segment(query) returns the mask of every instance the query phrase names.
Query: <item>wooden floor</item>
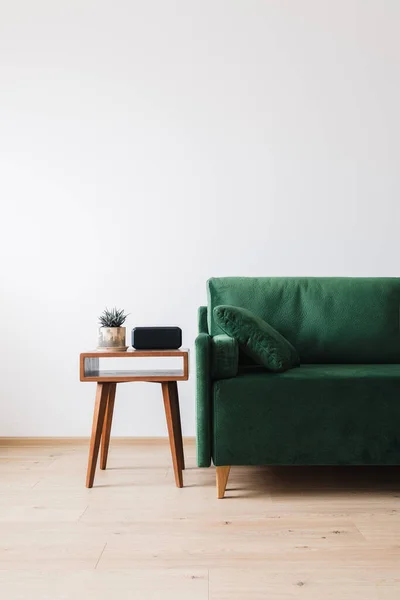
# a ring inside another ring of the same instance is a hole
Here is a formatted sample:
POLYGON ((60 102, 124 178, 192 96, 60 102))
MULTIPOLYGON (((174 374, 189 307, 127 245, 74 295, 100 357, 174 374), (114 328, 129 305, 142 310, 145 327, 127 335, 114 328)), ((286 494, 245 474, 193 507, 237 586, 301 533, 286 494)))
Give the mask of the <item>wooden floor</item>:
POLYGON ((186 444, 187 469, 184 474, 184 489, 176 489, 167 444, 125 443, 111 442, 108 471, 98 471, 93 489, 84 488, 88 445, 83 443, 0 447, 0 597, 5 600, 123 600, 127 599, 162 600, 255 600, 295 598, 319 599, 398 599, 400 595, 400 468, 373 469, 319 468, 232 468, 225 500, 216 500, 214 469, 196 469, 194 444, 186 444))

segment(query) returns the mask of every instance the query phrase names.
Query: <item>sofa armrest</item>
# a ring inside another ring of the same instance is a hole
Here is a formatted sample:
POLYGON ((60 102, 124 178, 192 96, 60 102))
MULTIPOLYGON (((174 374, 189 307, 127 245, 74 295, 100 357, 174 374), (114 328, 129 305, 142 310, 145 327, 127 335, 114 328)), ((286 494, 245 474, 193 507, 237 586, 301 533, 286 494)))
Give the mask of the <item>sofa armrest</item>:
POLYGON ((211 444, 212 435, 211 424, 211 338, 207 333, 200 333, 195 341, 196 369, 196 412, 197 434, 197 461, 199 467, 209 467, 211 463, 211 455, 212 451, 211 444))
POLYGON ((200 306, 198 310, 198 333, 209 333, 207 319, 207 306, 200 306))
POLYGON ((234 377, 238 374, 239 356, 239 348, 237 340, 225 334, 222 334, 211 337, 211 376, 213 380, 224 379, 234 377))

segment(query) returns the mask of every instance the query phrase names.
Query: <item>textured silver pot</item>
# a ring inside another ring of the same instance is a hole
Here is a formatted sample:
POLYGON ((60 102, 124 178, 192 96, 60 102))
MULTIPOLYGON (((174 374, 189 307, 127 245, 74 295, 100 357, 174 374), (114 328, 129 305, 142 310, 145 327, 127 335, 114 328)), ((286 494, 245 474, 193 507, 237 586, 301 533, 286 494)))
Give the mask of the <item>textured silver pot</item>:
POLYGON ((104 351, 123 351, 127 349, 126 342, 126 327, 99 327, 98 348, 104 351))

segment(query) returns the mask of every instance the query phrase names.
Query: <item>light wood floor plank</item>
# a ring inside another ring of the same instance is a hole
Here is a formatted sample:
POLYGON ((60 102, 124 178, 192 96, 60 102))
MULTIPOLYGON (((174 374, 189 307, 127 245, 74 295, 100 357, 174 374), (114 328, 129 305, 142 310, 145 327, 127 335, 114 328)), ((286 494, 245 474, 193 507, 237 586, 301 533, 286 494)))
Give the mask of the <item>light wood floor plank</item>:
POLYGON ((113 598, 120 600, 144 599, 149 600, 208 600, 208 571, 203 569, 162 569, 118 571, 101 571, 78 571, 66 573, 19 571, 10 572, 0 571, 0 587, 2 596, 8 600, 58 600, 109 600, 113 598))
POLYGON ((90 536, 69 532, 65 530, 61 534, 55 527, 51 532, 38 527, 36 531, 10 530, 6 533, 2 531, 0 546, 0 570, 42 569, 49 569, 58 571, 88 569, 94 569, 106 544, 107 535, 101 532, 95 533, 91 532, 90 536))
POLYGON ((281 565, 274 562, 270 565, 266 565, 261 569, 247 568, 225 569, 211 569, 209 577, 209 600, 265 600, 266 597, 287 599, 296 598, 305 598, 309 600, 321 600, 321 598, 332 600, 356 600, 360 599, 373 600, 394 600, 400 592, 399 569, 379 566, 369 569, 350 566, 338 568, 316 564, 316 568, 312 569, 305 567, 298 569, 297 565, 288 564, 284 570, 281 565))

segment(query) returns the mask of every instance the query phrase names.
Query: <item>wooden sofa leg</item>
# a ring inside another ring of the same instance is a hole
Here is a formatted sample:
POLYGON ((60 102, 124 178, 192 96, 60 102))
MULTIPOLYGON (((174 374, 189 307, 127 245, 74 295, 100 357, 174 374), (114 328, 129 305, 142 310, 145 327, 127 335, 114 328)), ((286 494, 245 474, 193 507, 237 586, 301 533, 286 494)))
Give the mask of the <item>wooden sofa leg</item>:
POLYGON ((223 499, 225 492, 230 471, 231 467, 229 466, 216 466, 216 471, 217 495, 218 499, 223 499))

